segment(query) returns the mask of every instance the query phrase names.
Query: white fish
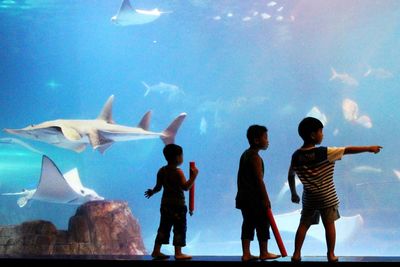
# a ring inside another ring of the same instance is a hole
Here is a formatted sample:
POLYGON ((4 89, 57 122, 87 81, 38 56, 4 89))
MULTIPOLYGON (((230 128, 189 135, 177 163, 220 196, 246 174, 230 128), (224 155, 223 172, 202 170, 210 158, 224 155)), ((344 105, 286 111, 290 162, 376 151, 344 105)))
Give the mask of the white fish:
POLYGON ((363 115, 359 117, 355 122, 362 126, 366 128, 372 128, 372 122, 369 116, 365 115, 363 115))
POLYGON ((342 103, 342 109, 344 117, 347 121, 354 122, 366 128, 372 128, 372 123, 371 119, 367 115, 363 115, 359 116, 359 110, 358 105, 355 101, 348 99, 344 99, 342 103))
POLYGON ((44 153, 34 148, 30 145, 24 142, 23 141, 16 138, 1 138, 0 140, 0 144, 14 144, 19 145, 35 153, 41 154, 45 154, 44 153))
POLYGON ((343 83, 350 86, 357 86, 359 85, 358 81, 347 73, 339 73, 333 68, 331 68, 332 74, 330 81, 334 80, 338 80, 343 83))
POLYGON ((117 14, 112 17, 111 20, 114 24, 121 26, 138 25, 149 23, 154 21, 160 17, 164 13, 170 13, 168 12, 162 12, 157 9, 147 10, 133 9, 129 1, 130 0, 123 0, 120 8, 117 14))
POLYGON ((367 71, 364 73, 364 77, 368 77, 369 76, 374 77, 380 79, 387 79, 393 77, 393 73, 389 71, 382 68, 372 68, 369 66, 367 71))
MULTIPOLYGON (((335 222, 336 230, 336 242, 339 243, 346 241, 353 237, 357 232, 362 232, 363 219, 361 215, 358 214, 353 216, 341 216, 341 218, 335 222)), ((280 232, 285 231, 295 233, 299 224, 301 213, 301 209, 295 211, 287 213, 275 215, 275 220, 278 228, 280 232)), ((325 230, 323 226, 321 219, 319 225, 312 225, 308 231, 306 235, 316 239, 324 243, 326 242, 325 235, 325 230)))
POLYGON ((380 168, 376 168, 371 166, 365 165, 359 165, 361 166, 354 167, 351 171, 358 173, 368 172, 369 173, 381 173, 382 171, 382 169, 380 168))
POLYGON ((204 119, 204 115, 201 119, 200 124, 200 128, 199 126, 200 131, 200 135, 203 135, 207 133, 207 122, 205 118, 204 119))
POLYGON ((276 21, 283 21, 284 17, 282 16, 277 16, 276 19, 276 21))
POLYGON ((338 135, 340 131, 339 130, 338 128, 335 128, 333 132, 333 135, 336 136, 338 135))
POLYGON ((251 19, 251 17, 247 16, 245 17, 244 18, 243 16, 242 21, 247 22, 245 21, 250 21, 251 19))
POLYGON ((353 121, 357 119, 358 117, 358 104, 352 100, 348 99, 344 99, 342 103, 342 108, 344 116, 345 119, 349 121, 353 121))
POLYGON ((221 16, 214 16, 213 19, 219 21, 217 20, 221 20, 221 16))
POLYGON ((271 15, 267 13, 262 13, 261 16, 263 20, 266 20, 271 18, 271 15))
POLYGON ((285 8, 282 6, 280 7, 275 11, 280 12, 285 8))
POLYGON ((314 106, 307 114, 306 116, 309 117, 313 117, 319 119, 325 127, 328 121, 326 115, 320 111, 318 107, 314 106))
POLYGON ((160 137, 165 144, 173 143, 177 132, 187 113, 181 113, 164 131, 159 133, 148 131, 151 115, 150 111, 145 114, 137 127, 132 127, 116 124, 112 119, 112 105, 114 97, 112 94, 105 104, 100 114, 96 119, 88 120, 70 120, 60 119, 52 121, 46 121, 37 125, 31 125, 21 129, 3 129, 8 133, 35 140, 45 142, 63 148, 73 150, 76 152, 82 152, 90 144, 95 149, 102 153, 107 149, 115 142, 154 138, 160 137))
POLYGON ((149 85, 146 83, 142 81, 142 84, 145 86, 146 90, 144 94, 145 98, 150 92, 156 92, 160 94, 164 94, 164 93, 168 94, 170 98, 180 94, 184 94, 183 90, 181 89, 177 86, 173 84, 163 83, 165 82, 160 82, 157 84, 149 85))
POLYGON ((30 200, 36 200, 55 203, 70 204, 82 204, 89 201, 104 200, 104 198, 98 195, 94 190, 84 187, 81 183, 77 168, 71 170, 63 175, 51 159, 44 155, 42 156, 42 168, 40 180, 37 188, 29 190, 25 189, 21 192, 13 193, 4 193, 1 195, 23 195, 17 201, 18 207, 24 207, 30 200))
POLYGON ((272 1, 267 4, 268 7, 272 7, 276 5, 277 3, 274 1, 272 1))

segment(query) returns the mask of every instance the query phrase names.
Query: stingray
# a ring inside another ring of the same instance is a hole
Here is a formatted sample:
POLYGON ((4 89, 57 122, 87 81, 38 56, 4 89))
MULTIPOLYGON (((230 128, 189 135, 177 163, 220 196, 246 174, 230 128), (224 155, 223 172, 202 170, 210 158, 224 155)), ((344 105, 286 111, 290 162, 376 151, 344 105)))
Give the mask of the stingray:
MULTIPOLYGON (((337 243, 343 242, 352 238, 358 233, 362 233, 363 217, 359 214, 351 216, 341 216, 341 218, 335 222, 337 235, 336 240, 337 243)), ((281 232, 283 231, 295 233, 296 232, 301 215, 301 209, 295 211, 276 215, 275 217, 276 223, 278 227, 281 232)), ((312 225, 306 234, 322 242, 325 242, 325 231, 322 222, 317 225, 312 225)))
POLYGON ((47 202, 67 204, 82 204, 89 201, 101 200, 105 199, 98 195, 94 190, 84 187, 81 183, 77 168, 74 168, 63 175, 53 161, 47 156, 43 155, 42 160, 42 166, 40 180, 36 189, 25 189, 21 192, 13 193, 4 193, 1 195, 23 195, 17 201, 18 207, 24 207, 30 200, 37 200, 47 202))
POLYGON ((164 13, 169 13, 167 12, 162 12, 157 9, 147 10, 133 9, 129 1, 130 0, 123 0, 120 8, 117 14, 112 17, 111 20, 114 24, 122 26, 139 25, 149 23, 154 21, 160 17, 164 13))

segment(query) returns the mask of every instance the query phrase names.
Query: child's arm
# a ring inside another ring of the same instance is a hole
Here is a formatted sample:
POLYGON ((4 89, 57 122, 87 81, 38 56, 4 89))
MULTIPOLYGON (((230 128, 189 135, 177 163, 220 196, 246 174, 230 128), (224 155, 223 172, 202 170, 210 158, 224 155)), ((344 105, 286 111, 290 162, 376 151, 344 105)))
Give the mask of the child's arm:
POLYGON ((258 186, 259 190, 260 190, 263 203, 264 204, 266 208, 271 208, 271 204, 263 178, 262 161, 261 157, 254 157, 252 161, 252 167, 254 171, 257 178, 258 186))
POLYGON ((345 154, 354 154, 366 152, 377 153, 379 153, 382 148, 381 146, 376 145, 374 146, 351 146, 345 147, 344 155, 345 154))
POLYGON ((162 186, 162 176, 160 170, 157 174, 157 182, 154 188, 153 189, 149 189, 145 191, 145 196, 146 198, 150 198, 153 195, 161 190, 162 186))
POLYGON ((295 173, 292 168, 292 166, 290 166, 288 173, 288 182, 291 193, 291 201, 294 203, 298 203, 300 202, 300 198, 297 193, 296 189, 295 180, 295 173))
POLYGON ((185 191, 189 190, 192 186, 193 185, 196 178, 198 174, 198 170, 195 166, 191 168, 191 170, 189 180, 186 181, 186 179, 182 170, 180 169, 178 169, 179 174, 181 183, 181 188, 185 191))

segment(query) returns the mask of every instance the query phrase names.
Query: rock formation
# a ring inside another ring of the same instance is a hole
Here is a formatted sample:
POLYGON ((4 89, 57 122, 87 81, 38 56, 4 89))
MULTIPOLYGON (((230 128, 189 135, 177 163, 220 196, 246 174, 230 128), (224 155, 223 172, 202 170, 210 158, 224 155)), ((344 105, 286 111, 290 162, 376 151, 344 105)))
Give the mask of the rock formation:
POLYGON ((140 226, 137 220, 133 216, 126 202, 114 201, 92 201, 79 206, 75 215, 70 218, 69 223, 68 230, 57 230, 55 226, 49 221, 38 220, 25 222, 20 225, 8 226, 0 227, 0 255, 7 256, 40 256, 51 255, 55 256, 60 255, 144 255, 146 252, 142 239, 140 226))

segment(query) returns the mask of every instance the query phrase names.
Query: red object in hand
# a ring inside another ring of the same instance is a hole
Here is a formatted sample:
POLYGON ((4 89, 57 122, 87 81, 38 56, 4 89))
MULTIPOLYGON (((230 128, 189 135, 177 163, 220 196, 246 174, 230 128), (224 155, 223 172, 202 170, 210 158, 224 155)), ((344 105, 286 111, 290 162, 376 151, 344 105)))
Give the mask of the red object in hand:
POLYGON ((286 257, 287 255, 287 253, 284 245, 279 232, 275 221, 273 216, 271 208, 268 208, 267 211, 267 215, 270 222, 271 227, 277 243, 279 249, 282 257, 286 257))
MULTIPOLYGON (((195 190, 195 186, 194 182, 191 188, 190 187, 189 196, 189 213, 192 217, 194 210, 194 198, 195 190)), ((195 162, 190 162, 190 174, 192 169, 193 168, 195 167, 195 162)))

